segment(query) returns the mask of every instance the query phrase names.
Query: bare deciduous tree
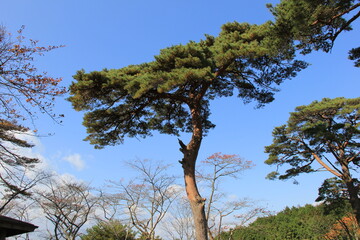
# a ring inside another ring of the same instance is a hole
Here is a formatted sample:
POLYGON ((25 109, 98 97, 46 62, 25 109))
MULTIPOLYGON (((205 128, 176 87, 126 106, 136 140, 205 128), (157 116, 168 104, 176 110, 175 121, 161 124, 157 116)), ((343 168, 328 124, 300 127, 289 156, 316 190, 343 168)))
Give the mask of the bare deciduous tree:
POLYGON ((154 240, 156 235, 155 231, 165 216, 174 200, 175 200, 179 193, 174 185, 175 181, 175 177, 169 175, 165 172, 169 166, 165 166, 160 163, 152 162, 148 160, 137 160, 128 164, 140 174, 133 180, 125 184, 122 182, 112 182, 113 187, 119 190, 120 194, 118 196, 120 202, 126 209, 132 224, 141 234, 145 239, 154 240))
POLYGON ((11 211, 11 206, 8 205, 13 201, 17 199, 22 199, 24 200, 31 197, 34 188, 39 182, 43 181, 48 178, 48 174, 41 171, 37 171, 28 167, 16 166, 9 167, 9 166, 2 167, 6 164, 0 163, 1 168, 0 173, 0 182, 1 188, 0 193, 1 197, 0 204, 0 213, 4 214, 7 212, 11 211))
MULTIPOLYGON (((30 196, 30 198, 20 199, 15 199, 9 203, 5 209, 4 213, 2 213, 3 216, 3 214, 10 217, 20 220, 21 221, 34 223, 33 222, 40 217, 40 215, 39 214, 35 214, 37 208, 36 204, 36 200, 35 202, 30 196)), ((9 239, 16 240, 31 240, 30 236, 35 233, 31 232, 33 233, 28 233, 14 236, 9 239)), ((38 229, 36 229, 35 232, 38 232, 38 229)))
POLYGON ((169 239, 176 240, 195 240, 195 231, 193 221, 191 208, 186 197, 187 196, 183 196, 176 199, 176 200, 169 211, 169 213, 165 220, 163 225, 163 229, 169 239))
POLYGON ((0 199, 0 213, 5 214, 7 206, 16 199, 20 198, 24 199, 30 197, 34 186, 41 181, 49 177, 48 175, 41 170, 36 168, 37 164, 40 163, 40 159, 30 156, 29 151, 34 145, 29 141, 24 138, 27 136, 31 136, 27 128, 22 127, 5 120, 0 120, 0 199))
POLYGON ((208 234, 210 239, 212 240, 224 230, 225 223, 225 218, 233 216, 241 211, 248 211, 252 212, 255 207, 253 203, 249 199, 233 200, 228 200, 226 195, 219 186, 222 178, 231 178, 238 179, 242 172, 253 167, 254 166, 252 162, 243 160, 237 155, 230 155, 218 153, 215 153, 203 161, 202 164, 205 169, 202 170, 202 174, 198 176, 208 190, 208 197, 206 203, 206 218, 208 222, 208 234))
POLYGON ((53 231, 48 231, 51 239, 61 240, 59 239, 73 240, 79 235, 79 231, 84 224, 89 220, 90 214, 92 214, 97 201, 97 198, 91 194, 89 186, 83 183, 63 181, 49 181, 47 185, 47 190, 39 191, 37 200, 43 211, 46 217, 53 225, 53 231))
POLYGON ((0 119, 9 121, 15 123, 24 119, 34 119, 38 112, 48 114, 51 118, 55 119, 60 116, 53 114, 54 98, 67 92, 66 88, 58 86, 62 79, 49 77, 45 73, 39 73, 34 63, 35 57, 62 46, 51 46, 47 47, 37 46, 38 41, 30 40, 28 42, 22 34, 24 26, 18 31, 18 36, 14 39, 11 34, 7 31, 5 27, 0 26, 0 110, 0 119))
POLYGON ((97 207, 97 212, 96 210, 95 218, 99 221, 110 221, 114 220, 121 215, 121 213, 118 194, 111 194, 106 192, 101 189, 99 192, 97 207))
POLYGON ((55 97, 62 95, 68 91, 65 87, 60 87, 61 78, 54 78, 49 76, 44 72, 39 72, 34 63, 37 56, 40 56, 61 46, 50 46, 46 47, 38 46, 38 41, 28 40, 23 36, 24 27, 20 28, 15 38, 4 26, 0 26, 0 198, 0 213, 3 214, 6 212, 10 214, 15 200, 21 198, 23 202, 31 196, 34 186, 49 176, 39 171, 35 171, 40 160, 26 154, 26 150, 31 149, 34 145, 23 138, 29 135, 30 131, 28 127, 22 126, 28 119, 34 128, 34 121, 39 113, 44 113, 54 120, 64 115, 54 114, 53 110, 55 97))

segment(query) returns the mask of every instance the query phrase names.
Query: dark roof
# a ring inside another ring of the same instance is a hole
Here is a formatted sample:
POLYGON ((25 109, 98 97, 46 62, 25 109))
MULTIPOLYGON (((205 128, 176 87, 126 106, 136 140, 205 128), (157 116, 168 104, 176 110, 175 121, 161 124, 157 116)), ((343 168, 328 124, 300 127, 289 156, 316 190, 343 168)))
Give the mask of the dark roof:
POLYGON ((6 237, 17 235, 29 232, 32 232, 39 227, 32 224, 18 220, 8 217, 0 215, 0 233, 6 233, 6 237))

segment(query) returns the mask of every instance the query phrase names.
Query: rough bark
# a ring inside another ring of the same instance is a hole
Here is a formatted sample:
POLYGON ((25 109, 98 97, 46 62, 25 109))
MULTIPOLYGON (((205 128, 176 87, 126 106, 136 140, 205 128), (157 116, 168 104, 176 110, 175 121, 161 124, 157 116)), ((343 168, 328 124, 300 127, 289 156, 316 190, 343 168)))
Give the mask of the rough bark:
POLYGON ((360 205, 359 192, 359 188, 356 186, 355 185, 353 178, 352 178, 349 170, 348 165, 342 164, 342 172, 343 170, 342 178, 346 185, 349 196, 349 201, 350 203, 357 222, 357 224, 360 228, 360 205))
POLYGON ((200 113, 200 108, 191 108, 191 111, 193 127, 192 137, 189 143, 186 145, 179 139, 179 143, 181 147, 180 150, 183 154, 183 158, 181 162, 184 173, 184 178, 186 191, 187 195, 192 211, 195 228, 195 234, 196 240, 208 240, 207 231, 208 230, 206 217, 205 212, 205 199, 201 197, 197 187, 196 181, 195 170, 196 162, 202 139, 203 132, 202 127, 202 123, 200 113))
POLYGON ((357 187, 354 186, 354 183, 352 179, 348 182, 346 182, 346 185, 348 190, 349 196, 350 197, 349 201, 352 207, 353 213, 355 216, 357 223, 357 224, 360 228, 360 201, 358 195, 358 191, 357 187))

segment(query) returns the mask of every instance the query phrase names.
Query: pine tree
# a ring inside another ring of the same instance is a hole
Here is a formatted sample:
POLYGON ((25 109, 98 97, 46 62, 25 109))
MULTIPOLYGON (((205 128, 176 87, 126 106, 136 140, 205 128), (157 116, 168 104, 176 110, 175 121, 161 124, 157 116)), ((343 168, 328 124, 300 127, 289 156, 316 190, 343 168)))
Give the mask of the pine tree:
POLYGON ((204 208, 205 200, 200 196, 195 179, 195 164, 202 140, 206 133, 216 126, 209 120, 210 110, 209 104, 211 100, 221 97, 230 97, 236 92, 244 102, 257 101, 259 107, 274 100, 274 93, 277 85, 281 84, 284 80, 294 77, 296 73, 308 65, 304 62, 294 60, 294 49, 290 46, 279 45, 279 36, 272 35, 272 27, 270 22, 260 25, 233 22, 223 25, 221 33, 217 37, 206 35, 205 39, 198 42, 191 41, 184 45, 177 45, 161 50, 160 54, 156 56, 154 61, 137 65, 131 65, 124 68, 90 72, 79 71, 74 77, 76 81, 70 87, 70 100, 77 111, 85 111, 84 121, 88 134, 86 139, 97 148, 122 143, 126 137, 144 137, 151 136, 152 131, 179 136, 179 132, 189 132, 193 136, 187 145, 179 140, 180 150, 183 154, 183 158, 180 162, 183 168, 186 189, 193 213, 197 239, 207 239, 207 226, 204 208))

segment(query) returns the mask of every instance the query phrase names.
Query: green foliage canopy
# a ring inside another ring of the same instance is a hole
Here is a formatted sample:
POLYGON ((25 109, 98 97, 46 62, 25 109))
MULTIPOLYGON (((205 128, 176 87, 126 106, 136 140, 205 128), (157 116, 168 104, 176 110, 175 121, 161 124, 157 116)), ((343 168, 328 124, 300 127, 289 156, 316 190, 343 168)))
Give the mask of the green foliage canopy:
POLYGON ((354 60, 355 62, 355 67, 360 67, 360 47, 356 48, 354 48, 349 51, 349 58, 350 60, 354 60))
POLYGON ((341 32, 352 30, 351 25, 360 15, 360 1, 358 0, 282 0, 281 3, 273 7, 270 3, 268 6, 275 17, 275 28, 279 35, 287 36, 283 39, 297 41, 297 47, 302 50, 302 53, 308 53, 312 50, 322 50, 327 52, 330 51, 335 40, 341 32))
MULTIPOLYGON (((340 180, 346 188, 351 206, 358 225, 360 226, 360 213, 359 182, 354 176, 354 172, 359 168, 360 154, 360 98, 349 99, 341 98, 330 99, 324 98, 321 102, 315 101, 307 106, 301 106, 296 108, 296 112, 292 112, 287 124, 276 128, 273 132, 274 139, 272 145, 266 147, 265 150, 269 154, 269 158, 264 162, 268 164, 280 166, 285 164, 290 166, 282 176, 277 172, 270 173, 268 176, 271 180, 275 178, 284 179, 296 176, 301 173, 308 173, 323 170, 327 170, 340 180), (318 165, 313 164, 316 161, 318 165)), ((325 197, 329 199, 333 198, 334 194, 333 190, 340 185, 330 181, 324 183, 320 189, 320 198, 325 197)), ((341 194, 336 194, 341 201, 341 194)))
POLYGON ((97 148, 122 143, 126 136, 131 137, 137 136, 144 137, 151 135, 151 130, 156 130, 161 133, 177 135, 181 132, 191 132, 193 128, 193 114, 200 114, 202 129, 205 133, 216 125, 209 121, 210 110, 209 101, 215 98, 232 96, 236 92, 246 103, 254 100, 258 101, 260 107, 274 99, 275 86, 287 79, 295 76, 298 71, 305 68, 307 64, 301 61, 294 60, 294 49, 290 46, 280 46, 279 37, 272 35, 272 26, 270 22, 260 25, 233 22, 223 25, 222 30, 218 37, 206 35, 205 39, 198 42, 191 41, 184 45, 177 45, 161 50, 154 61, 137 65, 131 65, 124 68, 90 72, 79 71, 74 77, 77 81, 73 83, 70 88, 71 97, 69 99, 75 109, 86 111, 83 124, 87 127, 88 135, 87 140, 97 148))
POLYGON ((87 233, 81 237, 81 240, 134 240, 135 238, 135 234, 132 230, 125 226, 121 224, 121 222, 117 220, 110 220, 112 221, 104 222, 100 222, 96 225, 88 229, 87 228, 87 233))
MULTIPOLYGON (((338 178, 334 177, 335 178, 330 178, 325 180, 322 185, 319 189, 319 195, 316 201, 324 203, 324 209, 326 213, 334 213, 338 215, 340 214, 338 213, 344 213, 344 210, 349 211, 350 211, 349 199, 350 199, 348 192, 346 190, 346 185, 343 181, 338 178)), ((360 185, 357 179, 356 181, 356 185, 360 185)))
POLYGON ((342 97, 333 99, 324 98, 322 101, 315 101, 309 105, 297 107, 291 114, 287 124, 275 128, 273 132, 273 144, 266 147, 265 152, 269 153, 269 158, 264 162, 270 165, 289 165, 290 167, 285 173, 281 175, 277 172, 270 173, 268 178, 276 178, 285 179, 296 176, 300 173, 307 173, 319 170, 313 167, 313 162, 318 161, 324 168, 343 180, 344 171, 341 167, 348 166, 347 170, 351 170, 350 166, 355 168, 359 167, 360 153, 360 98, 348 99, 342 97))
MULTIPOLYGON (((324 239, 323 237, 328 231, 337 218, 341 218, 343 216, 329 215, 324 214, 323 205, 318 206, 306 205, 302 207, 297 207, 287 208, 275 215, 266 217, 259 218, 248 226, 247 227, 243 227, 233 230, 232 239, 247 240, 266 240, 289 239, 324 239)), ((225 232, 217 239, 229 239, 230 232, 225 232)))

